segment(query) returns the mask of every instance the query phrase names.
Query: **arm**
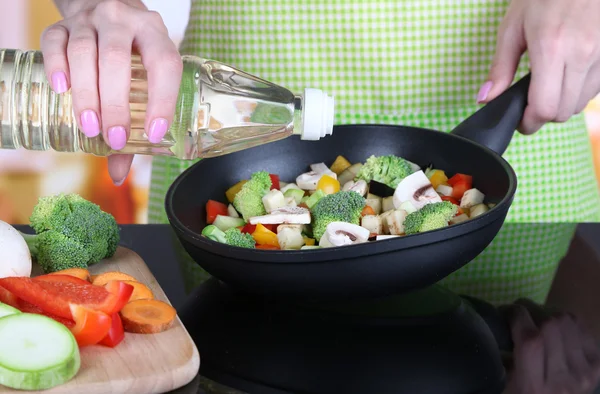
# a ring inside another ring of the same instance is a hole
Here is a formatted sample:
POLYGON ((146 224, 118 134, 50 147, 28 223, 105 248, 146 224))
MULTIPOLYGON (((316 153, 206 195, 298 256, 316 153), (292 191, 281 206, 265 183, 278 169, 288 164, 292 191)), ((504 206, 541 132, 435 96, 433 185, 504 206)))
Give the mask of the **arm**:
POLYGON ((567 254, 560 264, 558 269, 549 295, 546 304, 550 306, 566 312, 570 312, 577 316, 589 329, 596 339, 600 340, 600 292, 600 256, 579 233, 576 233, 567 254))

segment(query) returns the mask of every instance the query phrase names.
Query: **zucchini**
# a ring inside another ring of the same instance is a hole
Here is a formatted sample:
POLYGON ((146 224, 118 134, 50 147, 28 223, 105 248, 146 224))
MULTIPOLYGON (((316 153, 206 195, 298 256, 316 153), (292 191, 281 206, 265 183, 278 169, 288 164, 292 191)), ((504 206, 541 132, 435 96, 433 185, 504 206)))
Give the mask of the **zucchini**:
POLYGON ((366 205, 370 206, 374 211, 376 215, 380 214, 382 211, 382 199, 378 197, 374 198, 367 198, 366 201, 366 205))
POLYGON ((219 229, 224 232, 231 228, 244 226, 247 223, 241 218, 236 218, 229 216, 218 215, 213 223, 214 227, 215 226, 219 229))
POLYGON ((390 211, 395 210, 394 204, 393 201, 393 196, 391 196, 383 198, 382 203, 382 212, 386 212, 390 211))
POLYGON ((0 302, 0 318, 2 318, 2 317, 14 314, 17 314, 22 313, 17 309, 15 308, 0 302))
POLYGON ((343 185, 345 184, 349 181, 354 180, 354 179, 360 170, 363 164, 361 163, 356 163, 351 166, 345 170, 338 176, 338 180, 342 186, 343 185))
POLYGON ((326 196, 326 195, 323 190, 320 189, 316 191, 311 195, 304 201, 308 208, 312 209, 315 204, 321 199, 326 196))
POLYGON ((240 217, 239 214, 235 208, 232 204, 229 204, 227 209, 228 215, 228 216, 236 218, 238 218, 240 217))
POLYGON ((66 326, 48 317, 42 315, 26 313, 17 313, 0 318, 0 385, 20 390, 45 390, 66 383, 76 375, 80 368, 81 363, 78 345, 73 335, 66 326))
POLYGON ((292 197, 296 202, 296 204, 300 204, 305 193, 304 191, 298 188, 289 188, 284 192, 284 196, 287 198, 292 197))

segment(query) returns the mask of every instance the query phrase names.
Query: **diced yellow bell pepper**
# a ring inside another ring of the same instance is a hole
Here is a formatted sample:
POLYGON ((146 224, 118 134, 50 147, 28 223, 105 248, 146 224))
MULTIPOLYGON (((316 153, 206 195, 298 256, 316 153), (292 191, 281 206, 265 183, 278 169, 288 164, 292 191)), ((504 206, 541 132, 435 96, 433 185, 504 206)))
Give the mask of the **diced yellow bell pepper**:
POLYGON ((336 159, 332 165, 331 164, 330 170, 338 175, 339 175, 345 170, 351 166, 351 163, 344 157, 340 155, 336 159))
POLYGON ((430 177, 430 181, 434 188, 435 189, 440 185, 444 184, 448 181, 448 177, 446 176, 444 171, 440 170, 434 170, 431 175, 430 177))
POLYGON ((271 231, 261 224, 258 223, 255 230, 252 234, 252 236, 258 245, 268 245, 272 246, 279 247, 277 236, 277 234, 271 231))
POLYGON ((340 182, 336 179, 326 174, 324 174, 319 180, 317 184, 317 190, 322 190, 326 194, 334 194, 340 191, 340 182))
POLYGON ((226 192, 226 196, 227 200, 231 203, 234 201, 235 195, 239 192, 242 187, 247 181, 248 180, 243 180, 230 187, 226 192))
POLYGON ((306 237, 303 237, 304 241, 306 246, 314 246, 315 244, 315 239, 306 237))

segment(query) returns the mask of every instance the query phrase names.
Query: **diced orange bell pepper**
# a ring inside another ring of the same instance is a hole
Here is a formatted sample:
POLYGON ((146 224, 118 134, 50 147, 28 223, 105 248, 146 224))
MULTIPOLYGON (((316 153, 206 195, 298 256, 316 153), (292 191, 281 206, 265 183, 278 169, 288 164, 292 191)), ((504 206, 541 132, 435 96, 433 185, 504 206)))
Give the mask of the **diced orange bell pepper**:
POLYGON ((269 245, 279 247, 277 236, 275 232, 271 231, 261 224, 260 223, 256 225, 256 229, 252 234, 252 236, 258 245, 269 245))
POLYGON ((431 175, 429 179, 435 190, 439 185, 445 184, 448 180, 448 177, 446 176, 444 171, 440 170, 434 170, 431 175))

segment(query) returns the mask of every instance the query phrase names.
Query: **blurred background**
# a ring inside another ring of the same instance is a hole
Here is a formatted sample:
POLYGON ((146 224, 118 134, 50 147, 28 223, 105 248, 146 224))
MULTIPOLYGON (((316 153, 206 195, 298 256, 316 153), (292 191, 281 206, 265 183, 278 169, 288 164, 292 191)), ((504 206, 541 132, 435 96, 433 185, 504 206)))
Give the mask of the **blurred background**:
MULTIPOLYGON (((75 192, 100 205, 102 209, 113 214, 120 224, 146 223, 147 200, 151 166, 151 157, 137 156, 133 164, 131 174, 122 187, 114 187, 108 175, 105 159, 83 154, 63 154, 52 152, 41 152, 0 150, 0 220, 16 224, 27 223, 29 215, 39 196, 64 192, 75 192)), ((39 38, 44 28, 62 19, 51 0, 0 0, 0 48, 39 49, 39 38)), ((168 28, 172 40, 178 44, 182 39, 187 22, 190 4, 190 0, 144 0, 147 6, 161 14, 168 28)), ((596 170, 600 184, 600 99, 596 99, 585 110, 595 154, 596 170)))

